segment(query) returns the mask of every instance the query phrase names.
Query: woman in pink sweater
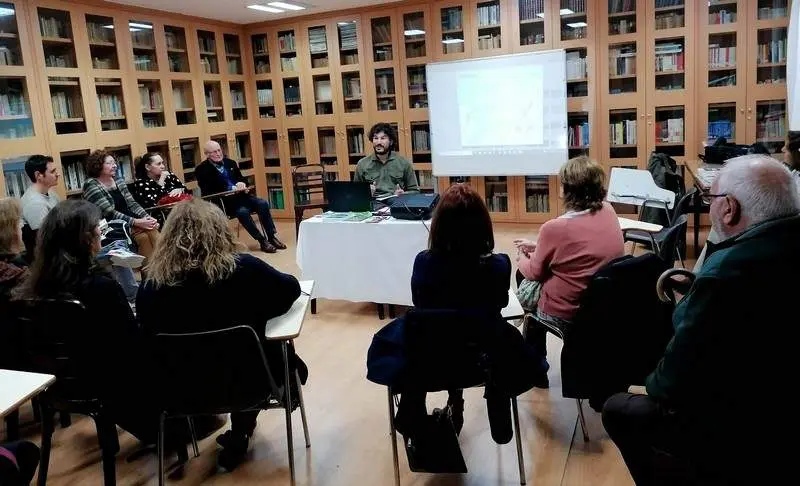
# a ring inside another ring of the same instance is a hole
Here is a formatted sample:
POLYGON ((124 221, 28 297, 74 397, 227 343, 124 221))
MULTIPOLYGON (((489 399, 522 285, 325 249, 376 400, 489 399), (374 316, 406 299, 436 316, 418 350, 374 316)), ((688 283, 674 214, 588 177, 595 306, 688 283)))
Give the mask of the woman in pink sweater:
MULTIPOLYGON (((559 171, 566 210, 565 214, 542 225, 537 241, 515 240, 519 252, 517 261, 519 270, 526 279, 542 283, 541 294, 536 312, 537 318, 563 329, 567 327, 577 311, 581 294, 594 274, 612 260, 624 255, 624 242, 616 213, 609 203, 605 202, 604 173, 600 166, 583 156, 569 160, 559 171)), ((541 326, 536 326, 529 338, 531 343, 545 353, 545 331, 541 326)))

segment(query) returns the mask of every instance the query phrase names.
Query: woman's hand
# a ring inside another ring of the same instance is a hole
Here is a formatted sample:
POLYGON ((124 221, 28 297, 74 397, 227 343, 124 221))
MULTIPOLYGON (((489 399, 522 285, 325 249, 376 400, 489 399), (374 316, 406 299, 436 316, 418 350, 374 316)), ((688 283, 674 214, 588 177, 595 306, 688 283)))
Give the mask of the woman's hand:
POLYGON ((158 229, 159 224, 155 218, 149 217, 134 219, 133 223, 133 227, 145 230, 151 230, 158 229))
POLYGON ((526 239, 514 239, 513 242, 519 251, 527 257, 529 256, 529 254, 534 252, 536 248, 536 242, 526 239))
POLYGON ((179 188, 178 188, 170 191, 169 194, 170 197, 178 197, 184 193, 184 190, 179 188))

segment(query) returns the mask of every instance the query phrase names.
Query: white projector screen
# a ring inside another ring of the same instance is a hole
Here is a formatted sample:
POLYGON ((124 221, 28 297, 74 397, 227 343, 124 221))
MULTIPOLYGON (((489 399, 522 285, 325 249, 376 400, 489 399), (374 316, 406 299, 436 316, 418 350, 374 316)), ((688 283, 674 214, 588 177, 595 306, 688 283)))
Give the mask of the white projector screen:
POLYGON ((556 174, 567 159, 567 141, 566 57, 564 49, 478 59, 428 64, 426 68, 429 104, 433 175, 438 176, 543 175, 556 174))

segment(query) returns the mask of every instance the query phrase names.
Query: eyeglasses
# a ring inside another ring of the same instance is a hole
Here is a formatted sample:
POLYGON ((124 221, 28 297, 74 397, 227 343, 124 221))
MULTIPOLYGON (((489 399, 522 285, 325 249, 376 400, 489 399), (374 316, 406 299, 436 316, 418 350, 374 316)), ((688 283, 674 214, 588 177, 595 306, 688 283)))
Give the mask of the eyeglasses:
POLYGON ((703 203, 707 205, 709 205, 713 202, 714 198, 721 197, 726 197, 727 193, 716 194, 712 194, 708 193, 710 194, 703 194, 701 197, 703 203))

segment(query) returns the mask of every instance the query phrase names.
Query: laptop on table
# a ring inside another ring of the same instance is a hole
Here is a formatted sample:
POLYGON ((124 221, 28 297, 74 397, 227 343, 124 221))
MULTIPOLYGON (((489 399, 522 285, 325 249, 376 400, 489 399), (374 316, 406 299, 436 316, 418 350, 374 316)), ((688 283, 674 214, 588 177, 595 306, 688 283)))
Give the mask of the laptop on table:
POLYGON ((340 181, 326 181, 326 188, 328 203, 328 210, 335 212, 368 212, 372 211, 371 194, 370 184, 366 182, 340 181))

